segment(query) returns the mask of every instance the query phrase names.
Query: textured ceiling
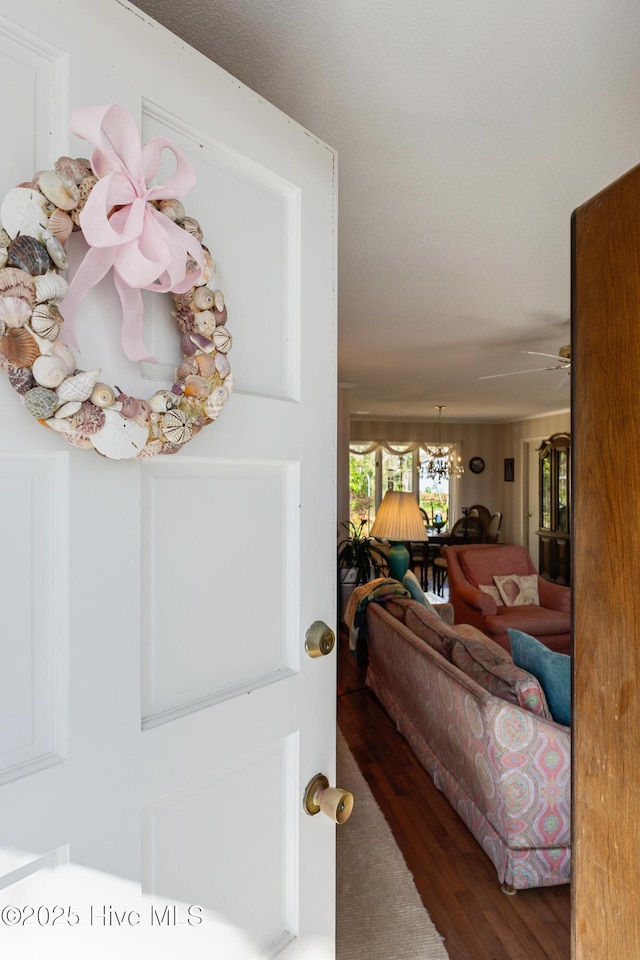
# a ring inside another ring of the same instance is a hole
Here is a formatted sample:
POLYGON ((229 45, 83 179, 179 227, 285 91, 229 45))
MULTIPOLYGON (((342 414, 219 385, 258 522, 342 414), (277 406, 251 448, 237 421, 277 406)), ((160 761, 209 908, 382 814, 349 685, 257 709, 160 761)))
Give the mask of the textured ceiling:
POLYGON ((557 371, 485 380, 479 376, 543 366, 547 361, 521 353, 528 349, 555 354, 569 339, 570 291, 570 221, 572 210, 640 160, 640 11, 632 0, 412 0, 139 0, 136 5, 339 151, 339 379, 352 384, 352 412, 377 417, 437 418, 436 404, 446 404, 446 419, 510 420, 569 407, 569 391, 557 387, 568 378, 557 371))

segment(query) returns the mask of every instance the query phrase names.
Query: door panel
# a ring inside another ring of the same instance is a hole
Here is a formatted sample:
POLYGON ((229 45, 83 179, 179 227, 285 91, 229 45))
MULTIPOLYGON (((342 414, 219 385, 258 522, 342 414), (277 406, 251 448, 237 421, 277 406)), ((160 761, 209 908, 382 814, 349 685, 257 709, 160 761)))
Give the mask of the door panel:
MULTIPOLYGON (((235 957, 297 952, 318 941, 327 957, 334 955, 334 824, 301 814, 303 788, 316 772, 335 775, 335 654, 313 661, 303 654, 305 630, 317 618, 335 624, 335 156, 332 150, 126 3, 28 0, 18 5, 0 0, 0 102, 14 134, 4 139, 1 194, 64 155, 88 157, 91 147, 68 133, 73 107, 118 102, 136 118, 143 141, 162 134, 193 161, 198 184, 184 201, 187 213, 199 219, 228 304, 235 391, 216 423, 203 429, 179 455, 116 463, 72 447, 27 415, 3 373, 0 377, 0 487, 7 513, 1 547, 4 665, 0 715, 0 906, 39 898, 77 905, 85 937, 60 938, 69 957, 94 955, 111 922, 87 920, 92 905, 125 900, 133 910, 151 895, 169 902, 173 918, 172 955, 235 957), (195 904, 208 920, 195 929, 174 919, 195 904), (188 934, 188 953, 173 941, 188 934), (230 947, 229 925, 241 931, 230 947)), ((145 341, 159 363, 132 364, 120 353, 119 303, 109 276, 83 302, 76 323, 80 369, 102 368, 101 379, 140 398, 171 385, 180 354, 168 297, 145 293, 145 341)), ((0 948, 11 932, 11 956, 33 956, 53 948, 45 923, 36 940, 0 928, 0 948)), ((84 238, 76 234, 69 242, 70 276, 84 255, 84 238)))
POLYGON ((640 518, 640 492, 638 408, 640 285, 640 167, 634 169, 583 205, 573 215, 573 349, 575 361, 572 371, 575 395, 572 433, 575 455, 574 588, 575 654, 574 699, 574 957, 578 960, 604 956, 625 960, 637 958, 640 939, 640 916, 637 906, 637 829, 640 818, 640 797, 637 787, 638 730, 640 725, 640 702, 637 695, 640 594, 638 590, 638 533, 640 518))

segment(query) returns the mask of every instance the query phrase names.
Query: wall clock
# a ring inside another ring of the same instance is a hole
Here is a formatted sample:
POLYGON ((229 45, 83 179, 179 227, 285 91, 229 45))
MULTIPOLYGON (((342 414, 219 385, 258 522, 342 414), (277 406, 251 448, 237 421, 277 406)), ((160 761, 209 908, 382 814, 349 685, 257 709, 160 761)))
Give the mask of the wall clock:
POLYGON ((469 468, 473 474, 479 474, 483 472, 485 468, 485 463, 483 459, 479 456, 475 456, 470 459, 469 464, 469 468))

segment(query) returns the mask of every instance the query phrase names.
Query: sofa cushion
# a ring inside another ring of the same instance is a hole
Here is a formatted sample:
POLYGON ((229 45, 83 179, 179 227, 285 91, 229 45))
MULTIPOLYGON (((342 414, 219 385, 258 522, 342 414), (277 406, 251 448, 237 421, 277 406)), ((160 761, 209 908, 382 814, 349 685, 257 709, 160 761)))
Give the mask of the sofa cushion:
POLYGON ((494 575, 518 575, 522 576, 532 573, 528 563, 528 556, 522 547, 514 545, 501 545, 497 547, 489 545, 457 551, 458 560, 466 578, 476 587, 480 584, 492 584, 494 575))
POLYGON ((535 638, 519 630, 509 629, 508 633, 514 662, 537 677, 545 693, 552 717, 557 722, 566 725, 571 724, 571 657, 551 650, 535 638))
POLYGON ((446 659, 451 661, 451 645, 458 635, 454 629, 445 623, 437 614, 431 612, 425 608, 416 604, 407 610, 405 624, 413 633, 446 659))
POLYGON ((408 602, 401 600, 392 599, 384 602, 383 605, 386 610, 396 619, 403 623, 405 622, 407 609, 408 609, 408 602))
POLYGON ((494 575, 494 581, 505 606, 540 605, 537 574, 521 575, 494 575))
POLYGON ((460 669, 490 693, 504 700, 518 705, 532 713, 550 719, 552 715, 547 704, 543 688, 535 676, 523 669, 519 668, 505 650, 489 638, 467 637, 460 636, 452 643, 451 660, 460 669))

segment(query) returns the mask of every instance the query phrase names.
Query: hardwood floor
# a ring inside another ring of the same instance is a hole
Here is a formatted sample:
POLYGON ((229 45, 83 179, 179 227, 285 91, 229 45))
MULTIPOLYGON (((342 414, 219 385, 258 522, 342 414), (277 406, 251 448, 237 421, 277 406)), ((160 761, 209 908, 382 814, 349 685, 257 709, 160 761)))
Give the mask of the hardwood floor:
POLYGON ((387 820, 406 861, 424 904, 445 943, 450 960, 570 960, 570 885, 521 891, 514 896, 503 894, 493 864, 418 761, 372 692, 364 686, 364 671, 349 654, 346 634, 342 632, 339 639, 338 664, 338 722, 348 745, 387 820))

